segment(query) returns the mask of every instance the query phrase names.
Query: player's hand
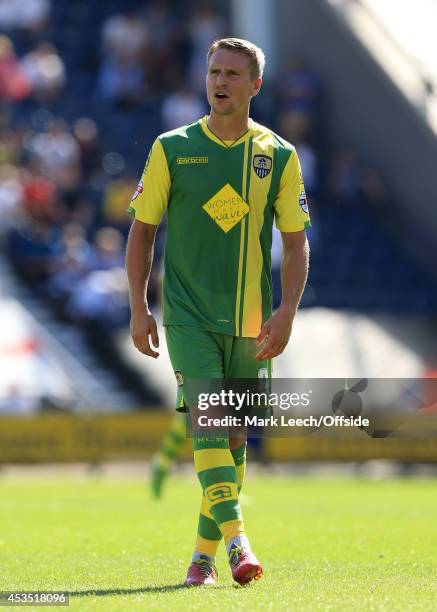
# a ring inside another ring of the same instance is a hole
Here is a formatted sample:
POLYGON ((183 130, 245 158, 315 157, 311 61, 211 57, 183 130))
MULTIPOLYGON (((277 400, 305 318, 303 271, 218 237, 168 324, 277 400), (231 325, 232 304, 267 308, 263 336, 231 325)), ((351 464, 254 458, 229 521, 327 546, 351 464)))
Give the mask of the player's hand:
POLYGON ((142 353, 156 359, 159 357, 159 353, 153 350, 150 344, 149 335, 154 348, 159 348, 159 340, 156 322, 152 314, 142 307, 136 310, 132 310, 130 326, 131 336, 135 347, 142 353))
POLYGON ((288 342, 291 334, 293 318, 290 314, 289 310, 279 308, 263 326, 259 335, 256 340, 256 346, 258 347, 265 343, 261 350, 256 355, 256 359, 260 361, 273 358, 282 353, 288 342))

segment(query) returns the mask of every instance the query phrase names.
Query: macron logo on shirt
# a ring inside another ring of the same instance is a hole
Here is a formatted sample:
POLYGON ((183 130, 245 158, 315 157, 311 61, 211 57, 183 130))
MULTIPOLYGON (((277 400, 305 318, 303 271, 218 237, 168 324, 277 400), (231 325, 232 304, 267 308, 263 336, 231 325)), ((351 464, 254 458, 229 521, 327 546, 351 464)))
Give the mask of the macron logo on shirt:
POLYGON ((178 165, 197 164, 207 164, 208 162, 208 157, 177 157, 177 161, 176 159, 178 165))

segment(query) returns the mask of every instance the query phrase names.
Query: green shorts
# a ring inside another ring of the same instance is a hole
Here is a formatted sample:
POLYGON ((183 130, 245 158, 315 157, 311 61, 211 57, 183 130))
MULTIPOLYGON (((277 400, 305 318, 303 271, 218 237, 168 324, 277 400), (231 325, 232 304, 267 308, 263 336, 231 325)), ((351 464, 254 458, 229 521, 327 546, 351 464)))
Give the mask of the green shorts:
POLYGON ((186 412, 187 404, 184 398, 184 381, 188 379, 271 379, 272 360, 257 361, 255 356, 261 347, 256 347, 256 338, 238 337, 216 333, 195 327, 180 325, 167 325, 165 329, 167 345, 170 358, 175 373, 177 384, 177 398, 176 409, 181 412, 186 412))

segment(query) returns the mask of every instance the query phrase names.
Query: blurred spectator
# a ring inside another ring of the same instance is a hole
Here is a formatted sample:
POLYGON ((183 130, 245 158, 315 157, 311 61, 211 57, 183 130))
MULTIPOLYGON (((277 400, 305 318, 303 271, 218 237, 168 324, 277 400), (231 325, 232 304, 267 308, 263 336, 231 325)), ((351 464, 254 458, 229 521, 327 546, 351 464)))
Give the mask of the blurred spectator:
POLYGON ((191 54, 189 73, 191 86, 196 93, 204 93, 205 86, 206 66, 206 56, 211 42, 221 37, 224 33, 226 25, 225 20, 207 3, 197 5, 192 14, 189 23, 189 30, 192 49, 191 54))
POLYGON ((11 40, 6 36, 0 34, 0 100, 4 99, 11 102, 23 99, 29 95, 31 90, 31 86, 28 78, 21 66, 15 54, 14 46, 11 40))
POLYGON ((113 59, 123 59, 140 61, 143 52, 148 41, 148 30, 145 23, 136 12, 130 11, 120 15, 111 15, 104 23, 102 29, 103 54, 113 59))
POLYGON ((127 234, 131 222, 126 212, 126 203, 130 201, 132 196, 137 186, 137 180, 127 177, 123 177, 110 181, 107 185, 104 192, 102 202, 102 213, 104 222, 118 229, 123 233, 127 234))
POLYGON ((64 62, 58 54, 56 48, 50 43, 44 42, 37 45, 34 50, 25 55, 22 60, 21 65, 25 75, 31 85, 33 98, 41 105, 50 104, 54 102, 60 93, 65 83, 66 77, 64 62))
POLYGON ((102 30, 102 60, 99 78, 99 88, 102 98, 112 102, 130 105, 139 103, 144 92, 145 82, 145 71, 142 59, 148 42, 148 31, 146 25, 136 12, 130 11, 122 15, 113 15, 104 22, 102 30))
POLYGON ((6 127, 4 128, 0 128, 0 165, 5 164, 17 164, 21 158, 22 152, 22 139, 19 130, 14 130, 6 127))
POLYGON ((168 0, 154 0, 145 10, 145 20, 147 24, 148 32, 148 40, 150 48, 153 52, 153 55, 167 54, 167 51, 173 40, 177 23, 170 8, 168 0))
POLYGON ((124 240, 122 234, 114 228, 108 227, 102 227, 97 232, 94 239, 95 251, 95 263, 94 265, 96 270, 109 270, 113 268, 120 267, 124 268, 124 240))
POLYGON ((50 14, 51 6, 49 0, 0 0, 0 27, 7 31, 15 29, 27 31, 34 34, 41 32, 46 27, 50 14))
POLYGON ((79 145, 74 137, 70 133, 68 124, 63 120, 59 119, 51 122, 47 132, 41 132, 36 134, 30 138, 27 144, 28 149, 38 163, 38 168, 41 173, 52 178, 57 184, 59 189, 67 191, 75 189, 78 183, 80 176, 80 170, 81 154, 79 145))
POLYGON ((124 268, 119 267, 104 271, 95 271, 89 274, 80 285, 72 293, 68 306, 68 311, 73 319, 85 322, 92 321, 96 324, 103 325, 111 324, 111 332, 115 325, 126 324, 129 316, 129 303, 127 281, 124 268))
POLYGON ((346 206, 355 206, 359 204, 360 200, 360 174, 361 170, 356 157, 353 151, 345 150, 335 152, 333 159, 329 180, 329 185, 332 198, 335 203, 346 206))
POLYGON ((90 118, 80 118, 74 123, 73 132, 80 149, 80 153, 81 173, 84 180, 90 179, 93 174, 96 170, 101 168, 101 162, 102 154, 99 139, 99 134, 98 127, 95 121, 90 118))
POLYGON ((39 218, 50 219, 57 193, 56 185, 51 178, 32 173, 27 170, 23 170, 24 188, 24 207, 32 218, 39 218))
POLYGON ((93 249, 86 239, 85 231, 83 227, 76 223, 69 223, 63 228, 58 249, 59 253, 51 279, 49 281, 48 290, 51 297, 58 299, 64 299, 73 292, 84 277, 92 270, 96 260, 93 249))
POLYGON ((152 88, 158 90, 166 89, 174 76, 178 57, 175 47, 177 39, 177 22, 174 17, 170 8, 168 0, 154 0, 145 10, 145 20, 149 31, 147 53, 144 54, 144 63, 147 73, 149 82, 152 88))
POLYGON ((15 166, 9 164, 0 165, 0 229, 7 227, 18 217, 23 203, 25 194, 21 176, 20 169, 15 166))
POLYGON ((198 95, 194 93, 185 85, 181 84, 176 90, 165 98, 162 104, 162 119, 164 130, 168 131, 189 123, 196 121, 206 113, 206 107, 202 98, 198 95))
POLYGON ((83 227, 87 234, 92 234, 99 224, 98 221, 98 203, 91 196, 78 194, 80 195, 75 202, 73 210, 71 210, 70 221, 79 224, 83 227))
POLYGON ((95 320, 99 322, 105 322, 109 320, 114 324, 126 322, 128 313, 128 292, 127 281, 124 269, 124 239, 120 232, 112 228, 104 227, 97 232, 95 238, 95 248, 93 270, 73 289, 68 305, 68 312, 74 319, 85 320, 95 320))
POLYGON ((316 72, 309 66, 304 58, 297 56, 293 56, 289 60, 285 70, 278 78, 276 89, 281 118, 281 124, 286 130, 292 142, 307 140, 310 136, 318 116, 320 96, 320 81, 316 72))
POLYGON ((99 88, 101 96, 106 101, 125 106, 135 105, 141 103, 145 88, 145 77, 143 67, 135 60, 123 57, 112 59, 108 58, 103 61, 99 77, 99 88))
POLYGON ((34 288, 44 293, 46 282, 54 271, 58 255, 57 246, 59 242, 59 231, 47 218, 43 218, 36 220, 29 217, 24 224, 17 228, 12 229, 9 234, 8 247, 10 257, 19 273, 30 282, 34 283, 34 288))
POLYGON ((285 71, 278 77, 278 96, 281 107, 290 110, 302 112, 306 114, 313 115, 317 112, 320 95, 320 81, 318 75, 308 64, 305 59, 299 56, 292 56, 288 61, 285 71))
POLYGON ((360 162, 354 153, 348 150, 337 151, 334 155, 329 183, 331 195, 334 202, 343 206, 353 207, 364 206, 370 210, 372 209, 380 215, 385 213, 389 202, 387 191, 384 183, 381 177, 375 169, 360 162))

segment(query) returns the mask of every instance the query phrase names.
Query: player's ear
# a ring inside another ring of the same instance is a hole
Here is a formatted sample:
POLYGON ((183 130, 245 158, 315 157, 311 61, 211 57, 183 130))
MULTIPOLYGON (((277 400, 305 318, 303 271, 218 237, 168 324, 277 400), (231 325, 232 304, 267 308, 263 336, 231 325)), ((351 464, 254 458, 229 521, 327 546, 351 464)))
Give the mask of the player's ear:
POLYGON ((256 96, 259 92, 261 88, 262 84, 262 77, 258 77, 253 81, 252 96, 256 96))

